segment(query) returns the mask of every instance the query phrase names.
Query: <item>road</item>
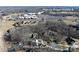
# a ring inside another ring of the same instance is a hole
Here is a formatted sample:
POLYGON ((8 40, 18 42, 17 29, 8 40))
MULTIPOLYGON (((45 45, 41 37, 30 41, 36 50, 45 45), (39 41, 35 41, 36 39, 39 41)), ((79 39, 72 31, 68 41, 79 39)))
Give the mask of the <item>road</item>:
POLYGON ((7 51, 7 47, 8 47, 6 42, 5 42, 3 38, 3 34, 9 29, 12 28, 12 24, 15 22, 5 21, 7 22, 3 21, 1 22, 0 23, 0 52, 6 52, 7 51))

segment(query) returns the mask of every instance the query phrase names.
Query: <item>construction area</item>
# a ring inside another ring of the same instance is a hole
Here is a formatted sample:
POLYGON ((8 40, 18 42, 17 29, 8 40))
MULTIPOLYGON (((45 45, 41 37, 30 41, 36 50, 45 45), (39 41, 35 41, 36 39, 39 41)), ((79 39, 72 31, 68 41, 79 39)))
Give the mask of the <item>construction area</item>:
MULTIPOLYGON (((17 8, 11 10, 7 12, 4 11, 5 13, 2 12, 0 16, 0 52, 79 52, 79 11, 73 11, 72 8, 66 9, 60 8, 56 8, 56 10, 53 6, 53 8, 49 9, 51 8, 45 9, 34 9, 38 12, 33 12, 33 9, 32 12, 30 12, 25 9, 20 10, 16 9, 17 8), (38 10, 41 10, 41 12, 39 11, 38 10)), ((74 7, 73 9, 75 9, 74 7)), ((5 10, 7 10, 6 8, 5 10)))

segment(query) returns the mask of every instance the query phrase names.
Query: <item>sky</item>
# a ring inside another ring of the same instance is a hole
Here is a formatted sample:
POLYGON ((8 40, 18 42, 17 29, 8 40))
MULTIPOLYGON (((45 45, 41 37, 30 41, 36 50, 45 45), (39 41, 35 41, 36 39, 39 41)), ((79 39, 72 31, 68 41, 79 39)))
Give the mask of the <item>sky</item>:
POLYGON ((79 0, 0 0, 0 6, 79 6, 79 0))

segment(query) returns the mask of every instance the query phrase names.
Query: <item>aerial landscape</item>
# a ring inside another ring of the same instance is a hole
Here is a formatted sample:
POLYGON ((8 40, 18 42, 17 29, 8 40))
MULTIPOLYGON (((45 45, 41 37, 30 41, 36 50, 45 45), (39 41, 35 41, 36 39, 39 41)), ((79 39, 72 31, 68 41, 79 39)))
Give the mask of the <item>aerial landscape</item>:
POLYGON ((79 6, 0 6, 0 52, 79 52, 79 6))

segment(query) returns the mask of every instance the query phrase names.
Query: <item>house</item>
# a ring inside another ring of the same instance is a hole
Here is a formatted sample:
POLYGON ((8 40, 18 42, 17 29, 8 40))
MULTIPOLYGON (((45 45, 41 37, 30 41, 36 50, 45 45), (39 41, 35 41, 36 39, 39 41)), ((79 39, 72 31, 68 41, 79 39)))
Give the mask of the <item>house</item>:
POLYGON ((38 15, 43 14, 45 12, 43 11, 39 12, 38 11, 38 15))
POLYGON ((28 15, 35 15, 37 13, 28 13, 28 15))
POLYGON ((17 18, 21 19, 24 19, 24 16, 20 16, 17 18))
POLYGON ((18 17, 21 19, 34 19, 38 18, 36 15, 32 14, 25 14, 21 16, 18 17))

